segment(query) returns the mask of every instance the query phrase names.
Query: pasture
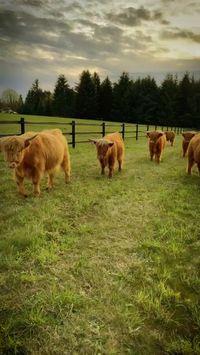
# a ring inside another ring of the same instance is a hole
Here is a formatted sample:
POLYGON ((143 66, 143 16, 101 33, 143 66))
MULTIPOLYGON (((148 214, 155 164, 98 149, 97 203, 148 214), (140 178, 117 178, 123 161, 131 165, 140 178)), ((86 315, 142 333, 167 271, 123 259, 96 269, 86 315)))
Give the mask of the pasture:
MULTIPOLYGON (((181 144, 182 138, 178 135, 172 148, 168 142, 163 155, 163 160, 160 165, 150 161, 146 138, 125 140, 125 158, 124 167, 121 173, 115 171, 113 179, 109 180, 107 176, 100 176, 100 169, 96 157, 95 145, 89 144, 78 144, 75 149, 70 148, 72 171, 72 177, 70 185, 65 185, 63 171, 56 177, 54 189, 50 192, 45 191, 46 180, 41 181, 41 198, 31 197, 31 182, 25 181, 30 196, 25 199, 19 196, 11 172, 6 165, 0 152, 0 305, 0 354, 40 355, 81 354, 129 354, 133 355, 184 354, 192 355, 200 354, 200 280, 199 276, 200 264, 200 234, 199 213, 200 179, 195 166, 192 176, 186 176, 187 159, 182 158, 181 144)), ((16 132, 13 126, 4 127, 4 133, 16 132)), ((41 127, 34 126, 27 129, 42 130, 41 127)), ((3 114, 0 119, 9 119, 3 114)))

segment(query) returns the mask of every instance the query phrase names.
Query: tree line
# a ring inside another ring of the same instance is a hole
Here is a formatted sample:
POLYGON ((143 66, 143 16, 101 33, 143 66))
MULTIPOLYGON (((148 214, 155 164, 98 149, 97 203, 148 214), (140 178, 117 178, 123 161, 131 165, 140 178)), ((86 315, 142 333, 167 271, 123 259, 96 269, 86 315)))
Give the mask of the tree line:
MULTIPOLYGON (((159 87, 154 78, 149 76, 135 80, 130 79, 129 74, 124 71, 117 82, 112 83, 108 77, 101 81, 99 75, 95 71, 92 75, 88 70, 84 70, 80 76, 79 82, 74 89, 70 87, 66 78, 64 75, 59 75, 53 93, 49 91, 43 90, 39 87, 39 79, 35 80, 28 92, 24 102, 21 95, 9 105, 19 113, 24 114, 94 119, 135 123, 187 127, 200 128, 200 80, 196 80, 187 73, 179 81, 176 75, 168 74, 159 87)), ((1 100, 1 107, 5 102, 1 100)))

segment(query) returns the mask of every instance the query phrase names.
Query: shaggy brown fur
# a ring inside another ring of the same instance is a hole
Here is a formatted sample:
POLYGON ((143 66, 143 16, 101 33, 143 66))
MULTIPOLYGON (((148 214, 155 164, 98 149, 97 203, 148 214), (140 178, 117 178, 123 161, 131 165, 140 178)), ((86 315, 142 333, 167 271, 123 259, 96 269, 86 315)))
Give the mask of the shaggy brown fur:
POLYGON ((109 134, 105 136, 101 139, 95 140, 88 140, 93 142, 96 146, 97 152, 97 157, 100 163, 101 167, 101 174, 105 174, 105 167, 108 166, 109 170, 109 177, 110 179, 113 175, 114 167, 117 160, 119 165, 119 166, 118 170, 121 171, 124 157, 124 143, 120 134, 116 132, 116 133, 109 134))
POLYGON ((160 131, 149 131, 147 132, 147 136, 149 139, 149 146, 150 156, 150 160, 154 160, 153 159, 155 155, 155 160, 156 160, 158 164, 161 160, 163 151, 165 147, 166 141, 166 136, 164 132, 160 131))
POLYGON ((3 147, 5 143, 8 138, 9 137, 1 137, 0 140, 0 152, 3 151, 3 147))
POLYGON ((187 131, 189 132, 183 132, 182 134, 183 138, 182 145, 183 157, 185 157, 187 152, 188 146, 191 139, 195 136, 196 132, 192 131, 187 131))
POLYGON ((0 151, 1 151, 5 150, 3 149, 6 142, 8 142, 11 138, 15 137, 19 137, 30 138, 37 134, 39 132, 33 132, 29 131, 31 132, 27 132, 19 136, 11 136, 1 137, 0 140, 0 151))
POLYGON ((166 140, 169 141, 170 141, 172 147, 175 139, 175 135, 176 135, 174 131, 166 131, 164 132, 166 136, 166 140))
POLYGON ((29 138, 22 136, 24 135, 10 137, 4 144, 3 148, 5 155, 5 159, 8 163, 10 168, 15 168, 15 177, 19 192, 22 196, 28 196, 23 183, 25 177, 31 179, 33 184, 33 192, 34 196, 40 195, 40 180, 46 171, 48 175, 48 189, 51 189, 53 185, 53 178, 58 167, 61 166, 65 173, 65 179, 67 183, 70 179, 70 160, 67 142, 60 129, 55 129, 46 131, 36 133, 29 138))
POLYGON ((194 135, 192 139, 190 141, 188 147, 188 166, 187 171, 189 175, 191 175, 191 171, 194 164, 196 163, 198 168, 199 173, 200 175, 200 133, 195 135, 194 135))

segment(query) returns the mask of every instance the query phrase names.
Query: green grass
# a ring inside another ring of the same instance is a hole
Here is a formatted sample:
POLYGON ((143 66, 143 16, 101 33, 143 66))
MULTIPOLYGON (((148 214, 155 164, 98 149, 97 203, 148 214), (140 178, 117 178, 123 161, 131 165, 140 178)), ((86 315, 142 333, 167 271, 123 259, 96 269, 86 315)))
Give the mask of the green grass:
MULTIPOLYGON (((132 140, 125 140, 126 152, 124 168, 121 174, 115 171, 113 180, 100 176, 94 145, 88 144, 78 144, 75 150, 70 147, 72 167, 72 182, 66 186, 62 172, 57 176, 55 188, 49 193, 45 190, 45 178, 42 183, 42 193, 40 198, 32 198, 31 193, 32 188, 30 181, 25 182, 31 195, 25 200, 19 196, 10 171, 0 155, 0 272, 0 354, 90 354, 129 354, 133 355, 184 354, 200 354, 200 281, 199 277, 200 263, 199 249, 200 245, 199 202, 200 180, 195 167, 192 176, 186 176, 186 161, 181 156, 181 137, 177 136, 174 147, 167 146, 163 155, 163 162, 159 165, 149 159, 146 139, 132 140)), ((9 134, 10 126, 3 129, 9 134)))

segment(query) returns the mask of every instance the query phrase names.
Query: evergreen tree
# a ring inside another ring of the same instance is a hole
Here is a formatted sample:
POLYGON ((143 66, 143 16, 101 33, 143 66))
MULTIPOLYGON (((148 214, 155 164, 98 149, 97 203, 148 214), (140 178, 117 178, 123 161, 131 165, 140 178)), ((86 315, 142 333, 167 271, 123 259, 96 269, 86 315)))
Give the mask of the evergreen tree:
POLYGON ((188 73, 186 73, 183 77, 179 84, 178 88, 177 101, 177 110, 178 118, 180 126, 187 127, 192 127, 194 123, 193 120, 193 101, 194 89, 194 85, 188 73))
POLYGON ((45 116, 52 116, 53 111, 52 110, 53 100, 53 96, 51 92, 49 91, 44 91, 43 94, 43 101, 42 99, 43 107, 43 111, 45 116))
POLYGON ((159 122, 158 108, 159 98, 159 91, 156 83, 154 78, 148 77, 142 79, 138 78, 135 82, 131 81, 130 94, 130 104, 129 102, 130 110, 131 122, 134 122, 150 124, 152 122, 158 124, 159 122))
POLYGON ((57 82, 55 86, 52 105, 53 105, 53 113, 58 116, 64 117, 68 117, 73 116, 74 93, 74 92, 69 86, 67 80, 64 75, 59 75, 57 82))
POLYGON ((196 130, 200 130, 200 80, 197 81, 193 83, 194 87, 193 92, 194 92, 193 101, 193 126, 196 130))
POLYGON ((87 70, 83 71, 80 77, 80 81, 76 88, 77 93, 76 102, 76 113, 78 117, 83 118, 95 118, 96 112, 95 90, 95 88, 94 81, 89 71, 87 70))
POLYGON ((20 95, 18 100, 17 107, 17 112, 19 113, 23 113, 24 104, 23 101, 22 95, 20 95))
POLYGON ((24 113, 29 114, 33 114, 38 115, 42 114, 42 108, 41 110, 42 105, 41 102, 43 98, 43 93, 41 89, 39 87, 39 81, 37 78, 32 85, 31 89, 29 90, 25 100, 24 109, 24 113))
POLYGON ((94 85, 94 118, 99 118, 100 116, 100 80, 99 76, 95 71, 92 77, 92 78, 94 85))
POLYGON ((177 76, 173 77, 173 75, 169 74, 168 73, 166 77, 164 80, 161 85, 160 90, 160 102, 159 106, 160 108, 160 112, 161 124, 168 126, 174 126, 178 125, 177 114, 177 101, 178 87, 178 83, 177 76))
POLYGON ((108 77, 106 77, 100 86, 100 112, 100 117, 105 120, 109 120, 111 119, 112 103, 113 97, 112 84, 108 77))
POLYGON ((112 115, 112 119, 115 121, 121 121, 128 122, 131 120, 130 109, 130 94, 131 82, 129 78, 128 73, 124 72, 123 72, 118 82, 114 83, 113 92, 113 102, 112 115))

